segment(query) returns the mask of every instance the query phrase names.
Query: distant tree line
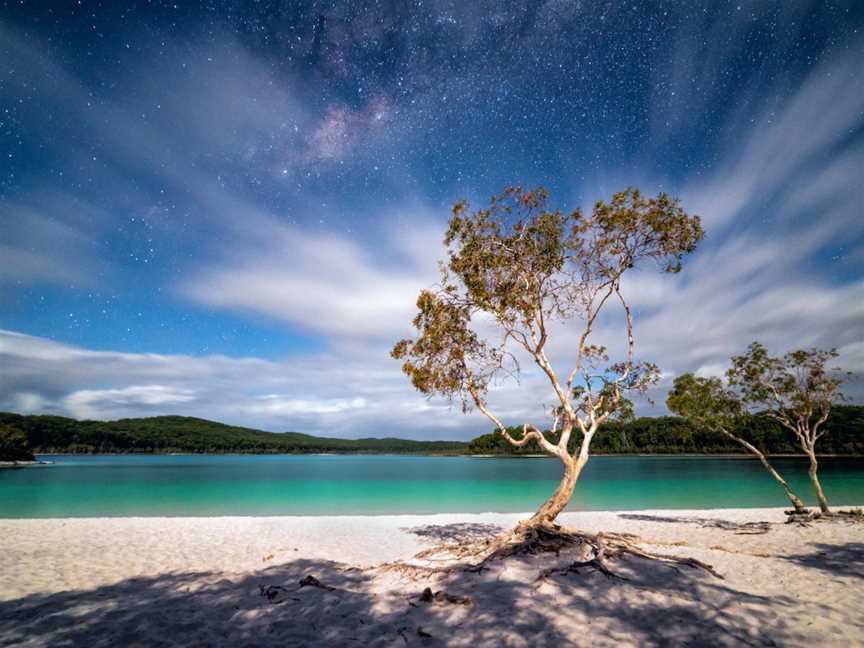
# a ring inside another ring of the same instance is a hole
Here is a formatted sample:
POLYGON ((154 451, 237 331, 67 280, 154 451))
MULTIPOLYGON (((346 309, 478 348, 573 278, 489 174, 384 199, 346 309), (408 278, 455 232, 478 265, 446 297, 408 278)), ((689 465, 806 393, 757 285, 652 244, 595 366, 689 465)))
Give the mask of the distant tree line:
POLYGON ((361 453, 386 453, 451 454, 464 452, 465 443, 452 441, 418 441, 390 438, 370 439, 345 439, 318 437, 294 432, 275 433, 228 425, 191 417, 165 416, 109 421, 77 420, 59 416, 37 415, 26 416, 9 413, 0 413, 0 423, 22 431, 34 453, 203 453, 212 454, 231 453, 270 454, 291 453, 306 454, 328 452, 361 453))
MULTIPOLYGON (((305 454, 328 452, 349 453, 526 455, 542 453, 533 441, 516 449, 496 431, 480 436, 467 443, 455 441, 418 441, 390 438, 344 439, 319 437, 293 432, 275 433, 228 425, 191 417, 166 416, 108 421, 81 421, 59 416, 0 413, 0 460, 23 460, 31 457, 30 453, 174 453, 305 454)), ((609 454, 743 454, 742 447, 724 435, 696 427, 678 416, 636 418, 627 422, 609 421, 593 443, 598 453, 609 454)), ((835 406, 826 422, 827 433, 821 442, 820 453, 864 456, 864 406, 835 406)), ((801 451, 775 421, 763 416, 752 416, 740 433, 766 454, 797 454, 801 451)), ((523 433, 520 426, 508 429, 515 439, 523 433)), ((571 450, 582 441, 576 433, 570 440, 571 450)), ((557 434, 548 433, 550 440, 557 434)))
MULTIPOLYGON (((592 444, 593 452, 603 454, 745 454, 740 445, 722 434, 697 427, 680 417, 664 416, 660 417, 640 417, 627 422, 615 421, 607 422, 602 433, 597 435, 592 444)), ((826 435, 820 442, 820 454, 864 455, 864 406, 836 405, 825 423, 826 435)), ((756 415, 746 419, 736 431, 765 454, 801 454, 801 450, 790 435, 774 420, 766 416, 756 415)), ((471 440, 466 449, 469 454, 519 455, 542 454, 541 450, 533 440, 521 448, 515 448, 499 433, 491 432, 471 440)), ((574 434, 568 444, 572 452, 581 442, 580 435, 574 434)), ((512 427, 507 431, 518 439, 522 433, 522 427, 512 427)), ((551 432, 546 434, 555 443, 556 435, 551 432)))

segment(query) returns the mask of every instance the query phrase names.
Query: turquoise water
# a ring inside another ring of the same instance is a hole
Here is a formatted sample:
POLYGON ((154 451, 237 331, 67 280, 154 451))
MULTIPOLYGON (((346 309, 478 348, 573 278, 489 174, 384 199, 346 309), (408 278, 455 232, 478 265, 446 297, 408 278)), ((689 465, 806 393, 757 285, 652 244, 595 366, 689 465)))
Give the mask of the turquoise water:
MULTIPOLYGON (((562 471, 557 459, 330 455, 326 456, 250 455, 128 456, 44 456, 56 464, 13 470, 0 470, 0 518, 100 516, 164 516, 362 514, 458 512, 516 512, 533 510, 552 493, 562 471)), ((787 504, 782 492, 756 460, 735 458, 618 456, 592 458, 580 480, 570 508, 574 510, 604 510, 783 506, 787 504)), ((820 472, 827 497, 836 505, 864 504, 864 459, 826 459, 821 463, 820 472)), ((804 460, 786 458, 773 461, 807 503, 813 503, 804 460)))

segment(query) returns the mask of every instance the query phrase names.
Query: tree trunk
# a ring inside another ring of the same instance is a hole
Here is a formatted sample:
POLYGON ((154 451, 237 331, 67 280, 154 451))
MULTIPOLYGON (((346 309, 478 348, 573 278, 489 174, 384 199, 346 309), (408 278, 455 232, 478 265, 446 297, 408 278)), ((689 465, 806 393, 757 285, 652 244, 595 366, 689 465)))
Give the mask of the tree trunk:
POLYGON ((808 472, 811 481, 819 503, 820 509, 823 513, 830 513, 830 510, 827 499, 822 489, 817 475, 818 465, 814 449, 810 448, 807 450, 810 460, 810 466, 808 472))
POLYGON ((774 478, 783 488, 795 511, 800 513, 806 511, 805 505, 791 489, 789 485, 769 463, 766 457, 761 453, 759 453, 759 459, 763 465, 774 478))
POLYGON ((806 507, 800 498, 793 492, 788 484, 769 462, 763 453, 754 446, 742 438, 735 435, 721 428, 720 431, 743 446, 747 450, 759 458, 760 461, 769 473, 783 488, 795 511, 801 513, 806 512, 806 507))
POLYGON ((577 481, 585 462, 580 459, 574 460, 568 456, 560 459, 564 465, 564 474, 555 492, 537 511, 531 518, 522 524, 522 526, 537 526, 551 524, 566 507, 572 496, 577 481))

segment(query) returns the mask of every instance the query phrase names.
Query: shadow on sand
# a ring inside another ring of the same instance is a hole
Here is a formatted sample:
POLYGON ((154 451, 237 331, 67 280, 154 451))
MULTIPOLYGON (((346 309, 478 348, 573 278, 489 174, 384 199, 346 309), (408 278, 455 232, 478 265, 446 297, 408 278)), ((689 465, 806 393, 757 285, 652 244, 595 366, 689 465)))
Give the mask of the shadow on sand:
POLYGON ((835 545, 819 543, 813 543, 814 551, 808 553, 789 556, 784 558, 800 566, 821 570, 835 577, 848 577, 864 579, 864 543, 852 542, 841 545, 835 545))
MULTIPOLYGON (((564 555, 510 560, 480 574, 461 572, 411 579, 392 573, 353 569, 337 563, 302 559, 236 576, 208 572, 171 573, 149 578, 134 578, 94 589, 35 595, 0 602, 0 646, 70 646, 235 645, 252 646, 403 646, 670 645, 799 645, 815 638, 803 635, 787 621, 795 616, 793 601, 783 598, 770 599, 743 593, 706 574, 633 558, 615 562, 614 569, 629 580, 610 579, 590 569, 538 581, 539 568, 566 563, 564 555), (470 604, 424 600, 419 596, 425 587, 472 599, 470 604), (300 586, 300 581, 311 574, 321 585, 300 586)), ((860 565, 861 546, 850 548, 860 565)))
POLYGON ((771 523, 767 522, 752 522, 740 523, 719 518, 707 518, 691 516, 662 516, 646 514, 635 514, 623 513, 618 515, 621 519, 640 521, 667 523, 688 524, 706 527, 716 528, 733 531, 741 531, 755 533, 761 533, 766 532, 771 528, 771 523))
POLYGON ((439 543, 453 543, 466 542, 483 539, 491 539, 507 530, 503 526, 491 523, 454 523, 443 525, 425 525, 399 529, 423 539, 439 543))

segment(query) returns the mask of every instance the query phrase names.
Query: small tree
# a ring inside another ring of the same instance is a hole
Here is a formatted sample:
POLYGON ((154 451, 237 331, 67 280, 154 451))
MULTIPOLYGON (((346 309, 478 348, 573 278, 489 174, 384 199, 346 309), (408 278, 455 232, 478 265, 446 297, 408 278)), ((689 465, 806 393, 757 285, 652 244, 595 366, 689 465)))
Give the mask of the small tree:
POLYGON ((852 374, 825 366, 838 356, 836 350, 809 349, 793 351, 781 357, 771 357, 764 346, 758 342, 753 342, 744 355, 732 357, 732 366, 727 373, 730 386, 739 389, 743 406, 761 410, 794 434, 799 445, 810 460, 808 473, 822 513, 830 513, 829 505, 818 478, 818 465, 815 448, 817 441, 827 432, 823 426, 829 415, 833 403, 842 399, 839 386, 852 374))
POLYGON ((577 210, 567 213, 547 207, 548 194, 543 188, 527 192, 515 186, 492 199, 489 207, 470 214, 465 200, 455 204, 445 239, 449 254, 438 289, 422 291, 417 301, 416 338, 402 340, 393 347, 392 356, 403 361, 402 369, 421 393, 462 400, 463 412, 475 407, 491 420, 502 437, 518 448, 534 440, 544 452, 561 459, 564 474, 556 490, 523 527, 549 526, 568 503, 581 472, 589 458, 591 440, 606 420, 629 412, 628 394, 642 394, 659 379, 657 365, 636 360, 632 311, 621 289, 623 275, 640 264, 652 260, 665 272, 678 273, 683 256, 693 251, 704 235, 699 218, 685 213, 676 199, 663 194, 648 199, 632 188, 614 195, 610 202, 597 202, 590 215, 577 210), (487 403, 487 391, 493 380, 519 372, 513 349, 526 353, 548 379, 556 403, 549 413, 554 442, 535 425, 525 422, 520 435, 511 435, 487 403), (578 323, 572 369, 561 381, 545 352, 553 323, 578 323), (625 350, 619 362, 610 362, 606 347, 592 343, 592 334, 600 314, 616 303, 621 307, 625 350), (497 330, 497 339, 483 338, 473 327, 478 319, 497 330), (574 452, 567 451, 571 435, 578 440, 574 452))
POLYGON ((28 438, 24 432, 10 425, 0 423, 0 461, 33 461, 34 457, 30 449, 28 438))
POLYGON ((747 416, 746 408, 736 393, 726 387, 720 379, 715 377, 709 378, 698 377, 691 373, 687 373, 676 378, 667 398, 667 407, 673 412, 685 418, 694 426, 724 435, 738 443, 757 457, 768 472, 781 485, 797 513, 803 513, 806 509, 802 501, 792 490, 788 483, 770 463, 764 453, 737 433, 747 416))

